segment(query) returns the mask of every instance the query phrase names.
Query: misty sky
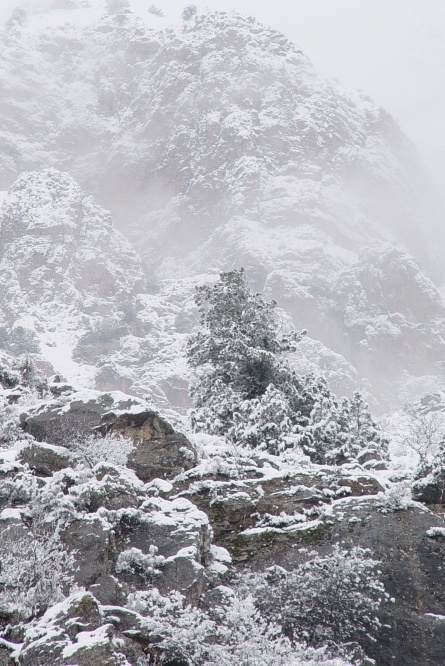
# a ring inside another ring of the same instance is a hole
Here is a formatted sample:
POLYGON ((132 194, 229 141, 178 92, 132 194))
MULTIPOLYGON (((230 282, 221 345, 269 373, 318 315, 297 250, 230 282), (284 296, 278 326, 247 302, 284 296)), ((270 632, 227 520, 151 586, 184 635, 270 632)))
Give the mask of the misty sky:
MULTIPOLYGON (((364 90, 380 105, 384 106, 399 122, 404 130, 417 144, 422 160, 440 184, 445 175, 445 134, 442 121, 445 116, 445 88, 443 84, 445 63, 445 3, 441 0, 208 0, 204 2, 195 1, 199 8, 233 9, 252 15, 282 31, 302 48, 322 73, 343 83, 364 90)), ((4 19, 14 6, 30 6, 39 9, 55 0, 1 0, 0 18, 4 19)), ((169 14, 179 16, 182 9, 189 2, 182 0, 154 0, 155 4, 169 14)), ((89 0, 93 5, 104 0, 89 0)), ((147 9, 153 1, 147 0, 147 9)))

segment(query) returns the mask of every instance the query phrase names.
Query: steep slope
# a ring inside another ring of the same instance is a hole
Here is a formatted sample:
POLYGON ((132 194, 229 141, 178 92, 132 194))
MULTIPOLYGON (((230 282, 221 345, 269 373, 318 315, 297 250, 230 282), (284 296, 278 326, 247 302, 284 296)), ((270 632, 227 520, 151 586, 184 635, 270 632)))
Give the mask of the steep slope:
POLYGON ((366 97, 340 89, 317 75, 307 58, 282 35, 240 15, 219 13, 197 16, 174 31, 134 0, 127 6, 70 2, 48 16, 16 15, 4 33, 0 79, 3 85, 0 183, 6 188, 21 170, 53 166, 67 171, 113 213, 117 225, 139 250, 152 291, 158 280, 180 280, 214 270, 245 266, 255 287, 279 302, 299 327, 306 326, 314 337, 346 357, 386 400, 394 397, 393 381, 411 382, 414 392, 440 385, 444 312, 436 287, 414 262, 418 262, 436 279, 442 279, 442 233, 428 201, 413 149, 393 120, 366 97), (379 274, 381 287, 368 295, 368 282, 379 274), (419 344, 425 364, 411 362, 419 344), (417 293, 407 304, 404 294, 417 293))
MULTIPOLYGON (((188 370, 185 363, 184 342, 197 317, 193 296, 195 285, 213 279, 211 274, 183 280, 166 280, 158 287, 148 285, 137 253, 111 223, 110 214, 95 204, 69 175, 50 168, 40 172, 24 172, 3 199, 0 209, 0 348, 16 357, 30 352, 47 373, 58 372, 70 381, 105 390, 123 390, 149 399, 158 406, 187 407, 188 370)), ((342 358, 313 340, 307 339, 293 360, 301 371, 325 371, 336 389, 343 393, 352 390, 357 380, 353 368, 342 358)))
MULTIPOLYGON (((3 346, 11 352, 43 351, 45 357, 60 368, 70 363, 71 349, 83 334, 98 322, 105 321, 118 323, 118 313, 131 306, 137 294, 144 290, 145 282, 137 255, 119 233, 112 228, 109 214, 98 207, 68 175, 51 169, 40 173, 30 172, 22 174, 3 201, 0 225, 0 303, 3 346)), ((113 341, 112 331, 103 331, 102 340, 95 341, 105 347, 113 341)))

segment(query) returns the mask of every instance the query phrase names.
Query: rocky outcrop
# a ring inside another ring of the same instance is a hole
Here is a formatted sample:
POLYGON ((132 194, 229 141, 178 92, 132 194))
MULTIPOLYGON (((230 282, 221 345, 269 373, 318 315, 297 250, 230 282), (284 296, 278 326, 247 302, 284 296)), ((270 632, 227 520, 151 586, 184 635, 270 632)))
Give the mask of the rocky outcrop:
POLYGON ((66 468, 72 466, 75 458, 66 447, 57 446, 35 441, 37 442, 30 442, 20 450, 19 459, 22 463, 27 465, 40 476, 49 476, 56 472, 66 468))
POLYGON ((124 437, 133 442, 133 449, 129 458, 129 465, 142 481, 149 481, 155 478, 173 478, 181 472, 192 468, 196 463, 196 452, 188 440, 182 433, 178 432, 163 418, 142 401, 117 392, 103 393, 92 391, 67 391, 54 400, 35 407, 22 414, 21 421, 23 429, 39 441, 70 447, 73 440, 94 434, 104 436, 110 433, 124 437))
POLYGON ((63 527, 60 533, 63 544, 74 557, 73 571, 75 581, 78 585, 91 591, 103 603, 118 605, 123 603, 131 591, 145 589, 149 583, 154 584, 164 593, 174 590, 180 590, 189 601, 196 601, 207 587, 213 585, 227 566, 220 564, 214 569, 214 562, 220 559, 219 551, 212 552, 213 533, 207 515, 186 498, 170 499, 161 496, 171 491, 172 485, 160 479, 146 485, 130 470, 102 462, 92 470, 68 468, 49 477, 45 469, 46 479, 40 490, 26 466, 11 467, 11 476, 0 480, 0 493, 5 507, 0 515, 0 536, 11 538, 12 533, 19 539, 24 536, 30 524, 33 507, 37 503, 41 507, 48 525, 58 522, 57 516, 63 516, 63 527))
POLYGON ((141 618, 124 609, 115 609, 133 620, 131 625, 132 631, 120 630, 120 617, 112 616, 111 609, 105 610, 90 593, 80 592, 54 607, 39 620, 27 633, 18 660, 19 666, 99 666, 118 666, 124 663, 134 666, 144 661, 149 651, 149 636, 147 631, 143 631, 141 618))
POLYGON ((379 561, 386 589, 395 601, 386 605, 381 612, 382 630, 376 641, 365 645, 366 652, 377 660, 378 666, 425 664, 442 664, 445 633, 443 613, 445 594, 442 579, 442 569, 445 556, 445 523, 442 512, 435 513, 406 497, 402 500, 383 488, 376 475, 359 468, 341 468, 315 467, 297 472, 279 472, 263 466, 251 471, 240 468, 242 478, 230 479, 226 472, 218 475, 194 471, 187 473, 175 489, 192 500, 207 513, 215 533, 215 541, 228 549, 238 570, 251 569, 262 572, 269 566, 278 565, 290 570, 303 561, 310 551, 328 555, 334 544, 339 543, 346 547, 360 546, 366 548, 379 561))
POLYGON ((298 532, 302 538, 320 525, 320 518, 328 513, 333 502, 342 498, 358 498, 376 496, 385 490, 376 477, 357 466, 355 469, 320 467, 308 471, 290 472, 271 472, 270 468, 258 468, 254 476, 244 473, 242 479, 232 480, 210 475, 201 476, 200 471, 191 471, 175 484, 173 492, 190 499, 206 512, 210 519, 215 535, 216 541, 230 550, 235 561, 244 562, 249 560, 252 547, 258 557, 263 549, 250 543, 245 534, 255 534, 264 535, 275 533, 292 536, 298 532), (246 550, 241 546, 245 541, 246 550))

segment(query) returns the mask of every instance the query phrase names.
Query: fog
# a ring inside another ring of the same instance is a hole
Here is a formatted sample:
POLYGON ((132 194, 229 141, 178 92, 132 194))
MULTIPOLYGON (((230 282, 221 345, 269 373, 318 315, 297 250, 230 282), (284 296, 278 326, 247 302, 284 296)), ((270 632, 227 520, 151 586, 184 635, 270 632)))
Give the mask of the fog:
MULTIPOLYGON (((272 2, 251 0, 209 0, 195 3, 201 8, 235 10, 249 14, 282 31, 306 53, 324 75, 337 79, 340 83, 363 90, 395 117, 405 132, 416 142, 423 164, 439 185, 445 176, 445 137, 442 120, 445 114, 445 89, 441 84, 445 59, 445 4, 439 0, 428 0, 422 3, 417 0, 332 0, 279 0, 272 2)), ((5 20, 14 7, 21 6, 39 12, 46 6, 53 4, 50 0, 3 0, 0 9, 0 20, 5 20)), ((182 0, 156 0, 155 4, 174 20, 179 18, 182 9, 187 3, 182 0)), ((101 0, 91 0, 90 5, 101 4, 101 0)))
MULTIPOLYGON (((403 396, 420 394, 443 385, 445 318, 437 287, 445 279, 442 223, 407 144, 392 121, 359 98, 358 103, 315 76, 303 57, 290 58, 284 45, 241 18, 217 22, 218 52, 215 48, 214 22, 204 20, 178 38, 168 31, 157 47, 159 35, 148 33, 140 41, 127 38, 122 17, 112 20, 112 30, 85 31, 81 49, 70 43, 67 30, 35 47, 31 31, 74 19, 85 25, 102 19, 106 0, 18 0, 30 12, 22 33, 11 25, 8 38, 21 33, 24 53, 13 47, 4 52, 3 79, 9 86, 0 106, 6 134, 0 189, 8 189, 22 171, 53 167, 67 172, 111 214, 115 225, 129 239, 141 257, 149 294, 159 294, 160 284, 188 284, 189 277, 244 266, 255 289, 276 300, 298 327, 308 328, 313 338, 326 346, 309 352, 324 363, 333 349, 351 363, 346 370, 331 358, 335 377, 349 390, 362 376, 371 381, 382 402, 393 399, 394 383, 405 373, 403 396), (254 68, 241 68, 232 53, 239 46, 253 56, 254 68), (206 66, 187 70, 198 54, 206 66), (89 7, 89 11, 69 12, 75 7, 89 7), (421 263, 419 269, 405 251, 421 263)), ((442 153, 445 146, 441 126, 445 95, 439 85, 444 48, 441 41, 445 10, 435 2, 426 16, 415 4, 340 1, 297 0, 290 9, 283 0, 272 4, 211 0, 211 9, 239 10, 283 32, 304 51, 324 76, 366 92, 397 119, 418 147, 423 163, 440 184, 443 172, 442 153)), ((155 28, 181 21, 183 0, 120 0, 144 15, 155 28), (153 4, 164 11, 165 19, 146 14, 153 4)), ((1 8, 4 20, 14 5, 1 8)), ((109 5, 109 18, 120 4, 109 5)))

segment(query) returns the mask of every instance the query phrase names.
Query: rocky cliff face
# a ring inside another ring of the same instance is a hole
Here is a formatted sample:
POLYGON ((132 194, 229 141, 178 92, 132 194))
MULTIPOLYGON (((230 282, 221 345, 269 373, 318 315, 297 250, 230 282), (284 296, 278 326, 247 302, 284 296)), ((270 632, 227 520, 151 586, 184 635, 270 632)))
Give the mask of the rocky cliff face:
POLYGON ((441 257, 440 228, 428 202, 413 149, 393 120, 367 98, 341 89, 319 78, 305 55, 280 34, 242 16, 220 13, 198 16, 176 29, 159 28, 160 17, 139 10, 136 2, 119 12, 72 2, 49 21, 24 16, 8 24, 0 76, 4 86, 1 181, 6 188, 22 170, 53 166, 68 172, 113 213, 116 225, 136 245, 151 286, 156 279, 180 279, 218 269, 246 266, 254 287, 277 299, 298 326, 307 326, 311 335, 356 365, 360 377, 368 376, 379 394, 393 395, 385 379, 413 378, 414 391, 440 384, 442 307, 436 287, 415 262, 441 280, 441 257), (13 75, 24 59, 30 62, 25 79, 13 75), (420 344, 425 365, 412 361, 420 344), (368 294, 369 279, 381 283, 368 294))
MULTIPOLYGON (((195 286, 213 281, 218 271, 244 265, 252 287, 279 301, 282 329, 307 327, 310 333, 289 358, 297 372, 322 371, 337 394, 351 393, 360 383, 383 405, 406 400, 442 384, 445 310, 437 286, 442 276, 442 238, 428 203, 412 147, 391 118, 368 99, 320 79, 305 56, 282 35, 237 14, 215 13, 193 17, 175 29, 164 26, 156 13, 140 12, 140 3, 54 2, 52 14, 15 12, 2 35, 0 163, 0 216, 0 445, 0 542, 24 543, 35 505, 45 504, 45 529, 58 529, 78 585, 85 589, 25 625, 0 614, 7 636, 0 641, 0 663, 26 666, 153 663, 158 637, 130 604, 130 596, 157 587, 164 595, 180 590, 187 602, 209 604, 236 572, 278 565, 293 569, 304 560, 303 547, 328 555, 335 543, 367 546, 380 561, 384 583, 396 602, 382 607, 379 640, 364 647, 381 664, 443 664, 444 625, 442 576, 445 526, 440 506, 412 501, 404 474, 370 455, 338 468, 311 464, 301 453, 284 451, 281 457, 230 447, 218 438, 184 432, 189 377, 183 346, 198 317, 193 295, 195 286), (104 443, 112 436, 129 439, 132 449, 126 464, 114 463, 104 443), (104 458, 91 464, 79 454, 86 440, 104 458), (27 376, 35 370, 22 357, 29 354, 46 380, 27 376)), ((424 409, 443 410, 443 393, 437 393, 424 402, 424 409)), ((443 501, 435 484, 421 501, 443 501)))
MULTIPOLYGON (((102 390, 124 390, 140 397, 149 396, 154 405, 184 409, 188 404, 187 388, 188 372, 185 362, 184 341, 196 321, 197 316, 193 296, 195 285, 213 279, 211 274, 180 280, 167 280, 155 289, 146 277, 138 254, 112 224, 109 213, 98 206, 68 174, 52 169, 22 174, 4 197, 0 211, 0 347, 14 356, 31 353, 48 373, 58 372, 70 380, 102 390)), ((356 372, 345 360, 314 340, 306 340, 293 361, 304 371, 323 368, 337 389, 343 392, 355 387, 356 372)))
MULTIPOLYGON (((144 655, 155 655, 158 638, 150 626, 150 617, 139 615, 132 606, 132 595, 155 588, 163 595, 179 590, 191 604, 212 602, 238 571, 262 571, 275 564, 292 571, 314 551, 329 555, 334 544, 366 547, 378 561, 385 587, 393 599, 380 609, 381 626, 376 641, 363 644, 378 665, 423 663, 440 666, 443 655, 443 584, 441 573, 445 544, 442 505, 427 506, 409 499, 409 482, 397 482, 397 473, 387 471, 384 461, 371 459, 339 467, 314 465, 302 456, 275 456, 262 452, 228 449, 222 440, 204 435, 194 436, 192 443, 140 400, 116 393, 80 392, 58 383, 49 385, 50 395, 29 406, 20 416, 23 440, 0 454, 0 533, 5 540, 22 539, 38 506, 45 506, 45 524, 51 528, 58 524, 63 544, 73 558, 72 572, 80 590, 33 621, 21 624, 1 613, 0 621, 11 623, 0 646, 0 656, 7 665, 69 664, 126 663, 137 666, 144 655), (99 447, 101 438, 111 432, 130 438, 134 448, 126 466, 105 460, 88 467, 79 463, 79 441, 93 431, 99 437, 90 445, 99 447), (156 453, 163 449, 161 466, 156 453)), ((21 387, 0 389, 0 399, 9 403, 21 387)))

